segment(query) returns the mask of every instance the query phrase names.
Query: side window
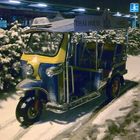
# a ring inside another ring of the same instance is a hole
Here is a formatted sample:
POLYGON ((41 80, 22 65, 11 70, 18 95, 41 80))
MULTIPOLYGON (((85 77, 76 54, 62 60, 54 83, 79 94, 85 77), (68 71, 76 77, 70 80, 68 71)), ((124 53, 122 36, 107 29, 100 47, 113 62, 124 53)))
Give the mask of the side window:
MULTIPOLYGON (((80 41, 78 44, 73 47, 73 54, 71 58, 69 59, 69 63, 73 66, 79 66, 80 65, 80 61, 81 55, 83 49, 83 45, 80 41)), ((70 51, 70 50, 69 49, 69 51, 70 51)))
POLYGON ((71 65, 84 68, 95 68, 96 66, 96 61, 95 63, 96 57, 96 43, 94 42, 87 42, 85 39, 84 41, 82 35, 80 35, 76 36, 75 33, 72 37, 72 40, 76 40, 75 42, 73 41, 71 42, 74 43, 75 43, 74 48, 73 55, 69 60, 70 65, 71 65))
POLYGON ((115 58, 115 62, 118 63, 122 62, 122 60, 125 55, 125 46, 124 46, 120 44, 116 44, 115 49, 115 56, 114 56, 115 58))
POLYGON ((80 67, 91 68, 95 68, 96 53, 96 44, 93 42, 87 42, 89 43, 84 43, 83 46, 83 50, 82 50, 80 59, 79 64, 80 67))
MULTIPOLYGON (((79 63, 81 55, 83 49, 82 36, 79 34, 73 34, 71 37, 71 45, 73 45, 73 52, 72 50, 73 53, 71 58, 70 56, 69 63, 70 65, 75 66, 79 66, 80 63, 79 63)), ((71 51, 72 47, 70 47, 69 51, 71 51)))

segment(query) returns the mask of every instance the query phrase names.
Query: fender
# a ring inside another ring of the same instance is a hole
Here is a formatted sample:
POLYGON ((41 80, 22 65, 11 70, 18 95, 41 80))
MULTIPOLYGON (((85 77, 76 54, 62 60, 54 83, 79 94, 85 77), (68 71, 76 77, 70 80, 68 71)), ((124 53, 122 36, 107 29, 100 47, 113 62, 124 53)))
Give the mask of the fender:
POLYGON ((40 99, 41 100, 46 101, 44 102, 48 102, 49 98, 49 94, 48 93, 45 89, 41 87, 42 83, 42 81, 40 80, 35 80, 25 79, 16 86, 17 92, 18 95, 19 93, 22 97, 22 95, 25 96, 34 96, 40 99))
POLYGON ((112 70, 109 76, 109 79, 107 83, 109 84, 111 82, 112 78, 116 77, 120 77, 121 86, 122 85, 126 84, 125 83, 125 81, 121 73, 119 72, 113 73, 112 70))
POLYGON ((16 86, 17 91, 19 89, 29 89, 37 87, 41 88, 42 82, 41 80, 36 80, 26 79, 22 81, 16 86))

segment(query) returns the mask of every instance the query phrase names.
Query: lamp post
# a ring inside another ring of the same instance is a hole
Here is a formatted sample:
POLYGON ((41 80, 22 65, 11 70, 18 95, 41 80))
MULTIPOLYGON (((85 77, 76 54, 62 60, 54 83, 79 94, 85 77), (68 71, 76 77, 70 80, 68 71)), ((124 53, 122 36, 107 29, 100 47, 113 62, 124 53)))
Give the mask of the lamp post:
POLYGON ((137 25, 137 15, 138 14, 134 13, 134 28, 138 27, 137 26, 136 23, 137 25))

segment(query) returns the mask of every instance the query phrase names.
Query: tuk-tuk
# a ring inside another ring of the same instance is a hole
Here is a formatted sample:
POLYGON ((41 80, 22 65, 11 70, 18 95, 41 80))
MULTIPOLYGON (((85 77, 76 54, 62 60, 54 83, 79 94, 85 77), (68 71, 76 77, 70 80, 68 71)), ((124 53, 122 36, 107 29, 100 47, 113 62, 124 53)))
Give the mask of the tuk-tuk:
POLYGON ((29 43, 21 58, 22 72, 24 80, 17 85, 17 93, 22 95, 16 109, 16 117, 18 121, 22 124, 29 125, 39 120, 44 106, 48 110, 58 113, 62 113, 71 109, 75 108, 92 100, 98 97, 103 93, 102 91, 104 88, 109 99, 113 99, 119 95, 120 86, 124 83, 123 75, 127 73, 126 66, 126 45, 117 44, 110 46, 95 42, 85 42, 86 38, 89 38, 88 33, 85 39, 82 33, 78 34, 78 44, 73 41, 76 34, 74 31, 74 27, 73 25, 74 19, 67 19, 54 22, 49 22, 47 18, 37 19, 39 20, 35 19, 31 27, 27 32, 30 33, 29 43))

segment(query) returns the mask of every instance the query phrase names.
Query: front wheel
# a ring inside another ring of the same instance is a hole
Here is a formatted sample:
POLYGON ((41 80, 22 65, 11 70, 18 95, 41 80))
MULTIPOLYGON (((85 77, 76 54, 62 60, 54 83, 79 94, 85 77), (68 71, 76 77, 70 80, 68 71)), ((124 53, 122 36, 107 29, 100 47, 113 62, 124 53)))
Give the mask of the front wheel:
POLYGON ((112 100, 113 99, 119 96, 119 93, 121 85, 121 81, 119 76, 112 78, 112 80, 108 83, 106 91, 108 98, 112 100))
POLYGON ((24 125, 30 125, 38 121, 42 113, 43 106, 41 102, 37 99, 34 98, 36 97, 23 97, 19 102, 16 108, 16 117, 19 122, 24 125))

